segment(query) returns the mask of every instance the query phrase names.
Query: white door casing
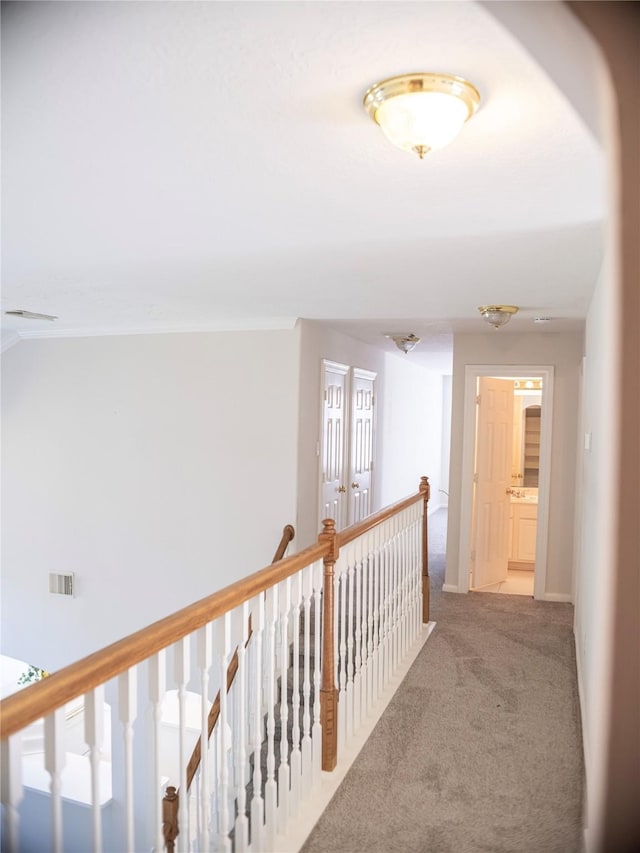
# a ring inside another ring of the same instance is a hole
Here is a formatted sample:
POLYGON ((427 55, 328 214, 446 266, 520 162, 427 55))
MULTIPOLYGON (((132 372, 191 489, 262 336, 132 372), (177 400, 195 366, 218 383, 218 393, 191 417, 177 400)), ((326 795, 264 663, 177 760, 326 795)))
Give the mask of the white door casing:
POLYGON ((479 381, 479 393, 477 403, 477 423, 475 484, 473 522, 474 531, 472 559, 473 587, 477 589, 506 580, 508 571, 510 494, 512 462, 513 415, 513 380, 481 377, 479 381))
POLYGON ((322 359, 322 412, 320 454, 320 497, 319 530, 324 519, 331 518, 335 520, 337 529, 343 528, 346 522, 347 496, 347 434, 348 410, 349 366, 322 359))
POLYGON ((538 519, 535 552, 534 587, 534 598, 541 600, 568 600, 546 590, 546 580, 549 518, 554 382, 554 365, 496 365, 487 365, 465 365, 465 395, 463 437, 460 531, 458 573, 456 586, 445 584, 445 591, 465 593, 469 591, 469 570, 472 542, 473 477, 475 465, 475 444, 476 422, 475 413, 478 378, 482 376, 521 377, 542 377, 542 406, 540 452, 540 467, 538 493, 538 519))
POLYGON ((354 524, 371 514, 373 505, 372 495, 375 424, 375 382, 376 374, 359 368, 352 369, 351 388, 350 437, 348 497, 348 525, 354 524))

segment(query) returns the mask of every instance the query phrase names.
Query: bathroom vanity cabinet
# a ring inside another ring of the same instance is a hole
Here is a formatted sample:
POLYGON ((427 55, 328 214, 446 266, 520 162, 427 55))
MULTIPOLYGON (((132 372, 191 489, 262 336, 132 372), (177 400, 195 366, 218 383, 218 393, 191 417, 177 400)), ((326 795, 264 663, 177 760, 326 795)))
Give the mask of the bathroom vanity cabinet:
POLYGON ((524 498, 512 498, 510 505, 510 530, 511 528, 509 559, 509 567, 515 569, 534 570, 535 553, 537 526, 537 512, 538 508, 537 501, 524 498))

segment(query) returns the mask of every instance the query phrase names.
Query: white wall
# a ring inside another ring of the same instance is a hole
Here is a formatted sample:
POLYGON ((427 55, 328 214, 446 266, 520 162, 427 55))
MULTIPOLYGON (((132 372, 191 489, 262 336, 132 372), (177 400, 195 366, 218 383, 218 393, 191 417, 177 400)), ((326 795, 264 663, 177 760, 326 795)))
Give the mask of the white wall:
POLYGON ((417 491, 420 476, 426 474, 430 477, 433 497, 437 493, 440 465, 441 407, 442 403, 441 378, 418 366, 407 356, 391 354, 354 339, 317 322, 300 321, 301 343, 298 508, 296 544, 299 549, 316 541, 318 532, 318 460, 316 449, 320 436, 320 398, 321 360, 325 358, 355 367, 377 372, 377 431, 375 469, 374 510, 417 491))
POLYGON ((283 331, 183 334, 23 341, 3 356, 2 528, 2 651, 52 671, 270 563, 284 524, 294 519, 296 505, 299 331, 283 331), (78 595, 72 600, 48 594, 49 571, 75 571, 78 595))
POLYGON ((550 508, 546 593, 570 595, 572 588, 574 504, 579 376, 583 343, 583 334, 501 334, 492 329, 485 334, 459 334, 454 336, 454 355, 452 401, 452 430, 450 472, 446 583, 454 587, 458 586, 462 476, 462 458, 465 370, 467 364, 554 365, 553 435, 551 455, 550 508))
POLYGON ((442 437, 441 460, 441 488, 439 504, 443 506, 448 506, 449 498, 448 494, 449 484, 451 441, 452 407, 452 375, 444 375, 442 378, 442 437))
MULTIPOLYGON (((615 321, 615 289, 610 265, 606 264, 593 297, 586 324, 583 398, 582 429, 589 436, 590 448, 586 449, 582 440, 581 463, 582 495, 577 534, 579 557, 576 562, 575 642, 582 715, 588 798, 593 804, 602 796, 596 787, 603 777, 603 734, 606 722, 608 691, 603 688, 610 680, 609 665, 614 569, 613 551, 615 502, 613 473, 615 469, 617 446, 615 408, 615 349, 613 345, 615 321)), ((589 816, 595 809, 588 808, 587 825, 589 816)))
POLYGON ((441 461, 443 425, 442 408, 443 377, 410 361, 410 355, 386 353, 384 373, 380 386, 383 392, 384 406, 378 413, 379 439, 380 452, 378 461, 380 486, 384 506, 417 491, 417 476, 428 475, 431 488, 430 511, 442 504, 442 465, 441 461))

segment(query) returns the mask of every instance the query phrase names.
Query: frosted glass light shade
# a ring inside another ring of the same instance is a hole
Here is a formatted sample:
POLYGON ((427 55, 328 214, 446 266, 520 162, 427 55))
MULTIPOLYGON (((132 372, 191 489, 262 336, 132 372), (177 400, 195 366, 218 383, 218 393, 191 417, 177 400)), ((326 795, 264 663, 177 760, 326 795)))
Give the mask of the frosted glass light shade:
POLYGON ((497 329, 509 322, 512 316, 518 312, 518 307, 510 305, 490 305, 486 306, 479 306, 478 310, 487 323, 497 329))
POLYGON ((390 99, 381 105, 377 112, 376 119, 387 138, 395 145, 404 150, 410 151, 422 146, 429 150, 436 150, 450 143, 460 132, 468 116, 468 111, 465 103, 453 96, 437 92, 418 92, 398 96, 390 99))
POLYGON ((439 149, 450 143, 460 132, 464 124, 479 106, 480 96, 476 88, 466 80, 450 75, 429 72, 404 75, 383 80, 370 88, 364 96, 364 106, 369 114, 379 125, 389 140, 400 149, 417 152, 421 159, 429 151, 439 149))

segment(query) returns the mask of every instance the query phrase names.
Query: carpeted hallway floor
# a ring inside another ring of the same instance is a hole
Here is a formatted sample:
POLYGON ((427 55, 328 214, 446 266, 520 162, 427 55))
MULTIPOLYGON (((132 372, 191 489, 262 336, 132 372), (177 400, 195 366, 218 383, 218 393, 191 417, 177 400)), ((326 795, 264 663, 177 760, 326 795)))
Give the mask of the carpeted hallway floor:
POLYGON ((438 624, 303 848, 304 853, 366 853, 400 851, 435 853, 577 853, 581 850, 581 809, 583 790, 581 735, 572 631, 573 607, 568 604, 537 602, 527 597, 478 593, 463 595, 441 593, 445 562, 446 510, 439 510, 429 519, 432 617, 438 624))

